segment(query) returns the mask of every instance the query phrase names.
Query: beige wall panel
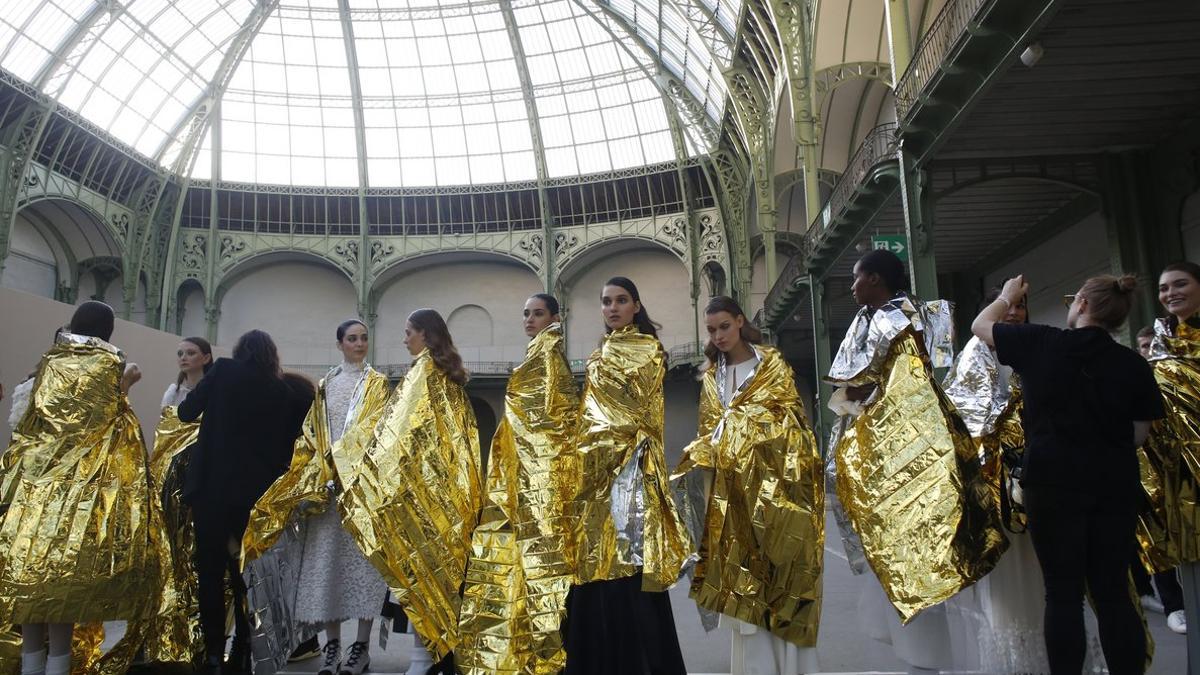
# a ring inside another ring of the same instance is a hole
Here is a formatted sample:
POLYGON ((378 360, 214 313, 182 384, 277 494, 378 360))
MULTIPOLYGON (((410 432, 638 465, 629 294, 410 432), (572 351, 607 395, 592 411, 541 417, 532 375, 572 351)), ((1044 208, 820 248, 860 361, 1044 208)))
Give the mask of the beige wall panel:
POLYGON ((281 361, 286 365, 330 366, 341 362, 341 356, 336 347, 335 331, 338 323, 357 316, 357 303, 354 288, 346 276, 324 265, 290 261, 271 264, 254 270, 234 282, 222 299, 217 342, 233 346, 241 334, 252 329, 262 329, 272 336, 279 349, 281 361))
POLYGON ((400 364, 409 362, 411 358, 403 344, 404 327, 408 315, 414 310, 426 307, 433 308, 446 318, 456 344, 465 362, 518 362, 522 360, 528 340, 522 328, 522 311, 526 298, 542 289, 534 272, 520 266, 498 262, 452 262, 424 267, 402 275, 385 286, 377 307, 375 362, 381 364, 400 364))
MULTIPOLYGON (((0 382, 4 384, 5 398, 0 407, 0 447, 6 447, 11 434, 7 422, 11 403, 9 396, 13 388, 35 369, 41 357, 49 349, 55 329, 67 323, 74 311, 73 306, 11 289, 0 289, 0 314, 8 319, 0 322, 0 382)), ((138 364, 143 373, 143 379, 131 389, 130 400, 141 423, 148 444, 152 442, 154 428, 159 417, 162 394, 178 373, 175 353, 180 337, 118 318, 112 339, 113 343, 124 351, 129 360, 138 364)), ((228 355, 227 351, 215 346, 218 355, 228 355)))

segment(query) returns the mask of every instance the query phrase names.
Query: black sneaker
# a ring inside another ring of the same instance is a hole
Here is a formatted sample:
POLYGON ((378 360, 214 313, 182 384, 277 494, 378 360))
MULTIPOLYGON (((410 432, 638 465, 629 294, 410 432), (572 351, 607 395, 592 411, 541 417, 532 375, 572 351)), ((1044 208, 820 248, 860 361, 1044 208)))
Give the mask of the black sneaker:
POLYGON ((318 675, 338 675, 341 668, 341 652, 339 640, 328 640, 322 650, 324 657, 324 661, 322 666, 318 672, 318 675))
POLYGON ((298 645, 288 658, 289 663, 306 660, 318 656, 321 652, 318 637, 314 634, 312 637, 298 645))
POLYGON ((360 675, 369 668, 370 660, 367 642, 357 641, 350 645, 343 659, 339 675, 360 675))

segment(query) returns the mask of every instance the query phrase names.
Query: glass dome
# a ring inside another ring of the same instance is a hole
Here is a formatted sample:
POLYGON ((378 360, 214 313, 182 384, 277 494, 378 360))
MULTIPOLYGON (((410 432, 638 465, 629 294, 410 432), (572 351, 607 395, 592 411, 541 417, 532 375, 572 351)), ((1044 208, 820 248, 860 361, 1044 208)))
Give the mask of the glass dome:
MULTIPOLYGON (((677 160, 668 116, 677 113, 661 86, 665 75, 679 82, 714 126, 723 113, 725 90, 720 71, 729 61, 712 37, 703 38, 688 15, 700 10, 719 33, 731 36, 741 5, 733 0, 311 0, 302 3, 243 0, 132 0, 122 3, 77 0, 6 2, 0 9, 0 65, 166 168, 174 167, 199 110, 208 105, 213 120, 190 164, 191 178, 262 184, 392 187, 518 182, 610 171, 677 160)), ((704 154, 704 135, 685 128, 685 153, 704 154)))

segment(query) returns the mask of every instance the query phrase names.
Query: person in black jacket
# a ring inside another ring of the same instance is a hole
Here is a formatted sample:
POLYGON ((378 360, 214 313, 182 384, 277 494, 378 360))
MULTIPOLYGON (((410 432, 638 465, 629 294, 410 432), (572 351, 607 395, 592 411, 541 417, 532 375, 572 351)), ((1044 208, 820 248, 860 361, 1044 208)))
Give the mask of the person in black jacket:
POLYGON ((253 329, 240 337, 233 351, 233 359, 220 358, 178 408, 178 417, 186 423, 201 419, 198 440, 184 478, 183 499, 191 507, 196 535, 196 563, 201 623, 206 645, 205 672, 250 673, 250 633, 245 606, 245 586, 240 571, 240 544, 253 505, 278 476, 286 471, 306 412, 314 397, 314 387, 305 377, 282 374, 276 347, 268 333, 253 329), (235 634, 228 664, 222 664, 225 642, 225 581, 228 574, 234 594, 235 634))
POLYGON ((1033 324, 1005 324, 998 322, 1008 308, 1027 295, 1029 288, 1022 275, 1006 282, 1000 296, 975 319, 971 330, 984 342, 995 347, 999 361, 1014 368, 1021 378, 1025 403, 1022 421, 1026 439, 1022 485, 1030 535, 1044 576, 1046 593, 1045 638, 1051 673, 1077 675, 1082 671, 1086 647, 1082 604, 1087 590, 1098 618, 1101 646, 1112 674, 1137 675, 1144 672, 1147 646, 1142 622, 1129 591, 1129 555, 1136 545, 1135 532, 1141 496, 1140 474, 1136 449, 1147 437, 1151 421, 1165 416, 1163 401, 1149 364, 1134 351, 1114 341, 1110 334, 1123 324, 1132 306, 1136 278, 1107 276, 1089 278, 1075 295, 1069 295, 1068 330, 1033 324))

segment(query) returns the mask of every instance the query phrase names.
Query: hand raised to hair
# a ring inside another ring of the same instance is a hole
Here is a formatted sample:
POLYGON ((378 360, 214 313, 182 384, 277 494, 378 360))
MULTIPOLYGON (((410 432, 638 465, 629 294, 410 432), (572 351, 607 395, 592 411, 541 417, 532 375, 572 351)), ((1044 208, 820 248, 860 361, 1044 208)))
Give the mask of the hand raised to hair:
POLYGON ((1000 296, 1009 302, 1010 306, 1017 303, 1028 294, 1029 286, 1023 274, 1018 275, 1005 281, 1000 296))

